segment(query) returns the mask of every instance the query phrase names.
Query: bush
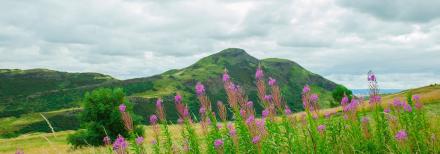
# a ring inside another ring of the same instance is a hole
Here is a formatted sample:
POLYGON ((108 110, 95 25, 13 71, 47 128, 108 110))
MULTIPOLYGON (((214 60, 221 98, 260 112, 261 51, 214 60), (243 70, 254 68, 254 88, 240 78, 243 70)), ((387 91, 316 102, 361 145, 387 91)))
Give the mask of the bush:
POLYGON ((86 93, 83 103, 84 111, 80 115, 80 120, 81 126, 84 130, 79 131, 76 133, 69 136, 68 139, 69 143, 75 148, 87 145, 94 145, 92 146, 104 145, 102 140, 105 136, 109 136, 113 140, 119 135, 126 137, 130 136, 129 132, 125 128, 123 121, 121 119, 121 114, 119 110, 118 111, 118 106, 123 103, 127 106, 127 112, 129 112, 133 118, 133 124, 135 129, 134 133, 138 135, 143 135, 143 129, 140 127, 136 127, 139 122, 139 117, 135 116, 132 112, 132 104, 128 101, 125 98, 124 92, 120 89, 113 89, 104 88, 98 89, 90 93, 86 93))
POLYGON ((341 85, 337 85, 335 89, 332 92, 332 96, 334 100, 335 101, 331 101, 331 107, 335 107, 339 105, 339 101, 340 103, 345 94, 349 99, 350 101, 352 98, 352 91, 346 88, 345 86, 341 85))

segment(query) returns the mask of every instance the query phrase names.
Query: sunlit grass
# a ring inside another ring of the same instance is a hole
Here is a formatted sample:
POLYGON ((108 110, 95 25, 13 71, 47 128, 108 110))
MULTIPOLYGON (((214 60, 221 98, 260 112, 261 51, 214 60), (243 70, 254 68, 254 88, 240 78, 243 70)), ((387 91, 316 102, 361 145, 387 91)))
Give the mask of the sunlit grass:
MULTIPOLYGON (((23 135, 19 137, 11 139, 0 139, 0 153, 14 153, 18 149, 23 149, 26 154, 56 153, 83 153, 87 154, 98 153, 103 153, 107 152, 107 149, 103 147, 89 147, 77 149, 72 149, 68 143, 66 139, 68 135, 73 133, 76 131, 63 131, 59 132, 56 132, 56 137, 49 133, 36 133, 23 135)), ((434 132, 440 132, 440 101, 435 101, 431 102, 424 102, 428 104, 425 107, 429 117, 430 123, 433 126, 434 132)), ((147 151, 152 151, 151 143, 150 145, 149 142, 153 140, 153 136, 149 134, 153 131, 150 126, 145 126, 145 140, 147 144, 144 145, 147 151)), ((170 125, 169 127, 174 141, 178 141, 182 139, 180 133, 182 128, 178 125, 170 125)), ((339 108, 333 108, 322 110, 322 112, 337 112, 341 109, 339 108)), ((199 124, 194 124, 198 134, 200 135, 201 131, 201 128, 199 124)), ((300 112, 293 115, 293 116, 300 117, 305 112, 300 112)))

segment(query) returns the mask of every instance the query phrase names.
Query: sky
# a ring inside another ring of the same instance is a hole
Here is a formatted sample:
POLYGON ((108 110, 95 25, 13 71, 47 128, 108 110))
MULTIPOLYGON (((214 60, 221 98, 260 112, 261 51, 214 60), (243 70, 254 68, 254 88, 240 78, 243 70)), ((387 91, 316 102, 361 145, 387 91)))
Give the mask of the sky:
POLYGON ((73 72, 97 72, 111 75, 119 79, 125 79, 149 76, 161 73, 167 70, 186 67, 201 58, 230 47, 241 48, 259 59, 274 57, 291 59, 311 71, 350 88, 367 88, 366 74, 370 69, 377 73, 380 87, 400 89, 412 88, 440 82, 440 0, 401 0, 397 1, 385 0, 279 0, 275 1, 257 0, 253 1, 241 0, 195 0, 189 1, 171 0, 27 0, 0 0, 0 68, 17 68, 21 69, 42 68, 73 72))

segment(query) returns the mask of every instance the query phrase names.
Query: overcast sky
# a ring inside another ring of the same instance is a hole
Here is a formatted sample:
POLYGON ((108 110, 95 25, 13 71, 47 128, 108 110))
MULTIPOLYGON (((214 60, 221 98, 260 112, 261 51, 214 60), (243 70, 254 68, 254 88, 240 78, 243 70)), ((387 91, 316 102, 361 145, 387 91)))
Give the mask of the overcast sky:
POLYGON ((390 0, 297 0, 291 1, 279 0, 270 2, 265 0, 253 1, 228 0, 224 1, 200 0, 190 1, 168 0, 147 1, 139 0, 0 0, 0 68, 46 68, 74 72, 96 72, 108 74, 120 79, 150 76, 174 68, 180 68, 190 65, 200 58, 230 47, 243 48, 250 54, 258 58, 278 57, 293 60, 313 72, 352 88, 367 88, 366 74, 370 69, 377 72, 381 88, 408 88, 421 86, 440 81, 440 0, 401 0, 394 2, 390 0))

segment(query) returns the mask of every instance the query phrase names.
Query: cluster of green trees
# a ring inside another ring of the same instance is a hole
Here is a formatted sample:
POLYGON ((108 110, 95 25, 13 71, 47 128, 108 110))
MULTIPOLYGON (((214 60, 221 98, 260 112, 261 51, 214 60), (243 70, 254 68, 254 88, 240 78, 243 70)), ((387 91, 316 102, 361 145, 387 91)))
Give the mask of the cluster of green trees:
POLYGON ((344 96, 347 96, 349 100, 351 100, 353 96, 352 91, 345 87, 346 86, 341 85, 337 85, 335 89, 332 92, 332 96, 334 100, 332 102, 331 100, 330 106, 333 107, 339 106, 341 101, 344 96))
POLYGON ((119 105, 124 104, 127 106, 127 111, 131 116, 133 120, 134 130, 137 134, 143 135, 143 129, 138 126, 140 119, 140 117, 136 115, 132 112, 133 104, 128 101, 125 97, 123 90, 119 88, 115 89, 104 88, 98 89, 90 93, 86 93, 83 106, 84 110, 80 115, 80 119, 82 130, 80 130, 74 134, 70 135, 68 138, 69 143, 75 147, 79 147, 87 145, 102 145, 103 141, 102 140, 105 135, 111 138, 111 140, 115 140, 118 135, 129 136, 129 132, 125 129, 123 121, 121 119, 121 114, 118 108, 119 105))

